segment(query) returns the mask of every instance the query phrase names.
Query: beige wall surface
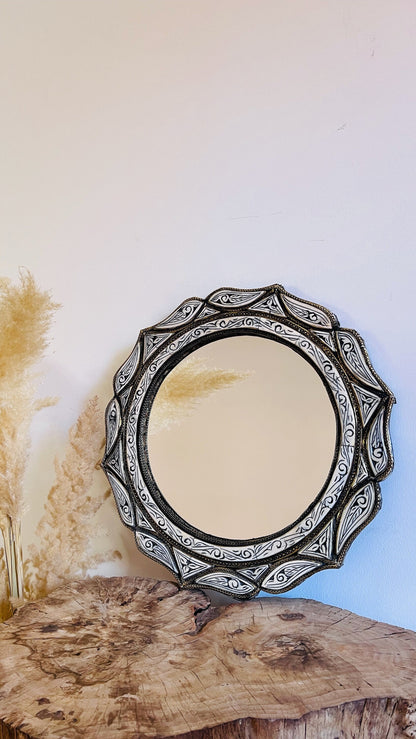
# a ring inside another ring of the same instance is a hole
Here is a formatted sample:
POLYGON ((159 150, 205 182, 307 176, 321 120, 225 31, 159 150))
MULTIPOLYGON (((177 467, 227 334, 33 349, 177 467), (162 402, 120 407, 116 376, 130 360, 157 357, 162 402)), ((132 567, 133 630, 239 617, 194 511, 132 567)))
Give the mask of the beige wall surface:
MULTIPOLYGON (((111 377, 132 348, 140 328, 156 323, 189 295, 204 296, 220 285, 256 287, 278 282, 294 293, 332 308, 344 326, 355 328, 365 337, 374 365, 399 398, 391 421, 398 468, 383 485, 383 510, 354 543, 341 570, 321 572, 292 592, 339 605, 375 618, 415 627, 416 584, 412 572, 416 554, 414 486, 415 404, 413 375, 415 238, 416 109, 414 83, 416 56, 416 5, 410 0, 313 0, 197 0, 0 0, 0 274, 16 279, 19 266, 26 266, 62 306, 51 331, 51 344, 41 368, 40 393, 60 396, 60 404, 39 413, 32 427, 32 450, 24 488, 30 510, 24 521, 24 540, 30 543, 45 496, 54 479, 53 456, 62 454, 67 433, 87 398, 98 392, 103 410, 112 393, 111 377)), ((101 516, 109 534, 97 543, 121 549, 123 560, 101 568, 104 573, 167 573, 137 553, 131 534, 121 523, 110 500, 101 516)), ((106 487, 105 477, 97 475, 96 487, 106 487)))

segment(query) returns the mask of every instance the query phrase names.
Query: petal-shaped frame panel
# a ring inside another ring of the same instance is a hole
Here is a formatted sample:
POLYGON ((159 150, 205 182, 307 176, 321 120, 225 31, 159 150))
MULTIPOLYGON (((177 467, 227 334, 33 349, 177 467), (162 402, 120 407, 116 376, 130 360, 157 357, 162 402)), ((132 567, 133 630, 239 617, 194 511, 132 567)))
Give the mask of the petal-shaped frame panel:
POLYGON ((206 299, 190 298, 156 325, 141 331, 134 349, 114 378, 114 397, 109 404, 106 416, 107 447, 102 465, 109 478, 123 522, 135 531, 136 542, 141 550, 169 568, 182 585, 189 587, 209 587, 241 599, 251 598, 261 590, 273 593, 289 590, 319 569, 339 567, 353 539, 375 515, 381 504, 379 483, 392 470, 393 460, 388 421, 395 398, 372 367, 363 340, 355 331, 341 328, 335 315, 324 307, 289 294, 280 284, 252 290, 229 288, 216 289, 206 299), (147 427, 152 403, 163 378, 187 355, 206 343, 238 333, 270 338, 293 348, 316 369, 327 389, 337 419, 337 438, 335 456, 324 487, 302 516, 291 525, 271 535, 242 541, 214 537, 193 527, 173 511, 158 488, 151 472, 147 448, 147 427))

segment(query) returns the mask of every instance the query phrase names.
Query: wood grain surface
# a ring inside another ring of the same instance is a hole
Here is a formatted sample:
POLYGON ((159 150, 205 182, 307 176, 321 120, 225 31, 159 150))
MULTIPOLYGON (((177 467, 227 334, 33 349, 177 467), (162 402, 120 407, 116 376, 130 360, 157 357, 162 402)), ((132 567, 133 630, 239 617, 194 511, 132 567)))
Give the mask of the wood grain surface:
POLYGON ((416 737, 416 633, 366 619, 346 611, 313 601, 288 598, 266 598, 215 607, 201 590, 181 590, 175 583, 138 578, 95 578, 67 584, 45 599, 22 607, 12 618, 0 626, 0 738, 118 739, 177 737, 221 739, 225 737, 271 737, 325 739, 416 737))

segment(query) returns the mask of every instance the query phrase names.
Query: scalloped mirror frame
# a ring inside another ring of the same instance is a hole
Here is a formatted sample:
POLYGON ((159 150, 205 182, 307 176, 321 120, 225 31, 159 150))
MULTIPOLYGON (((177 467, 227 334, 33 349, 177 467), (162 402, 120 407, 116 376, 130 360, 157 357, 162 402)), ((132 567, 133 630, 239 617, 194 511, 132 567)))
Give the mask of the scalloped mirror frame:
POLYGON ((214 291, 205 299, 191 298, 184 301, 166 318, 154 326, 142 330, 131 353, 114 377, 114 396, 106 409, 106 449, 102 465, 110 483, 121 519, 134 533, 138 548, 149 557, 168 567, 182 586, 213 589, 240 599, 252 598, 261 590, 275 594, 289 590, 320 569, 340 567, 351 542, 373 518, 381 506, 380 482, 393 470, 393 457, 389 429, 389 422, 394 396, 372 367, 362 337, 354 330, 341 328, 335 315, 324 307, 289 294, 280 284, 251 290, 223 288, 214 291), (292 348, 315 368, 326 388, 334 409, 337 425, 337 438, 334 459, 325 484, 313 502, 293 524, 270 535, 248 540, 237 540, 215 537, 190 525, 171 508, 153 478, 148 456, 147 431, 151 407, 157 391, 166 375, 183 359, 202 345, 231 335, 255 335, 280 342, 292 348))

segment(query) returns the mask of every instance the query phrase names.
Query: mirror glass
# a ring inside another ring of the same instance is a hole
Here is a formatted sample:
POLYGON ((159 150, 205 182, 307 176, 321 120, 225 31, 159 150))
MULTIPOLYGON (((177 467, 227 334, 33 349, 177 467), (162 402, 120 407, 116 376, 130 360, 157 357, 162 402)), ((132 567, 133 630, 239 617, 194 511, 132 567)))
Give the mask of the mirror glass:
POLYGON ((326 388, 318 372, 290 346, 261 336, 241 335, 218 339, 200 347, 183 360, 167 375, 156 394, 149 417, 148 447, 151 470, 156 483, 169 505, 188 523, 210 535, 232 539, 249 539, 272 534, 292 524, 311 504, 324 486, 332 465, 336 444, 336 417, 326 388), (173 392, 176 396, 173 414, 165 413, 173 392))

